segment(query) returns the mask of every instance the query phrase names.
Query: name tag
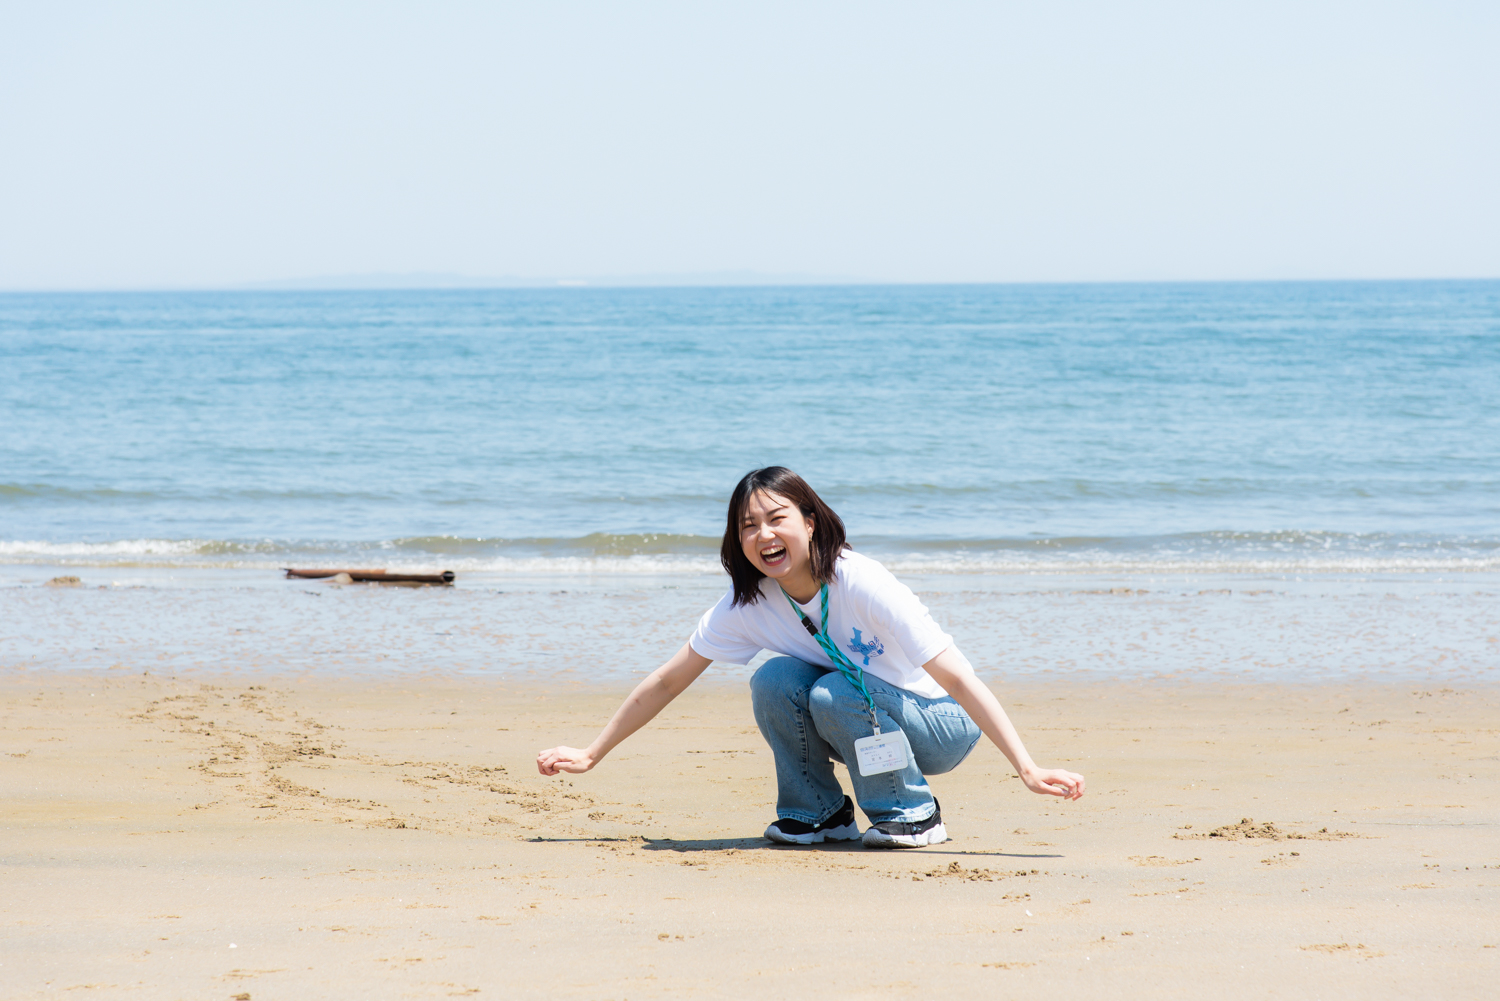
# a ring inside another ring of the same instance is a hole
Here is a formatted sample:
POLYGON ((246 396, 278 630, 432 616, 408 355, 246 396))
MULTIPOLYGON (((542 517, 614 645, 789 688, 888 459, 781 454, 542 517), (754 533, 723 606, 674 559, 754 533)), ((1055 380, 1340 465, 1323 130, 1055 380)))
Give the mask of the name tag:
POLYGON ((860 773, 867 776, 904 769, 908 764, 907 747, 903 734, 898 731, 859 738, 853 743, 860 773))

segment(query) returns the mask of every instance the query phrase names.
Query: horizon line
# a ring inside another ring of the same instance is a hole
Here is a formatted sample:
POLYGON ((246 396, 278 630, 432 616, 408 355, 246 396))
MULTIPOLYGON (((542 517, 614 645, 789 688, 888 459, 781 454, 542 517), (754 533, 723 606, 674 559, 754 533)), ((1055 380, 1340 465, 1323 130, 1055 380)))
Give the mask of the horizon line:
POLYGON ((730 277, 736 273, 705 273, 701 275, 607 276, 592 278, 482 278, 453 273, 369 273, 280 280, 192 285, 151 285, 0 287, 0 294, 238 293, 314 292, 499 291, 503 290, 678 289, 881 287, 1089 286, 1133 285, 1292 284, 1440 282, 1500 281, 1500 275, 1364 277, 1045 279, 1019 280, 903 280, 786 274, 782 275, 743 273, 743 277, 730 277), (390 278, 390 283, 376 283, 381 278, 390 278), (429 278, 425 284, 416 279, 429 278))

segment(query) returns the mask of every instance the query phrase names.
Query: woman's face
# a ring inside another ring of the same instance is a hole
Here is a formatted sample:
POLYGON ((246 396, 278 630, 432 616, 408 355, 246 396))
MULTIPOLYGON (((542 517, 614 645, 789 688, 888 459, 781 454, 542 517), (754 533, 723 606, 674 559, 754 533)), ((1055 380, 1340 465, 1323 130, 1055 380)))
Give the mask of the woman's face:
POLYGON ((784 580, 789 576, 806 574, 810 567, 810 542, 814 529, 813 521, 802 514, 797 506, 780 495, 762 491, 751 494, 741 515, 740 540, 744 554, 754 567, 771 579, 784 580))

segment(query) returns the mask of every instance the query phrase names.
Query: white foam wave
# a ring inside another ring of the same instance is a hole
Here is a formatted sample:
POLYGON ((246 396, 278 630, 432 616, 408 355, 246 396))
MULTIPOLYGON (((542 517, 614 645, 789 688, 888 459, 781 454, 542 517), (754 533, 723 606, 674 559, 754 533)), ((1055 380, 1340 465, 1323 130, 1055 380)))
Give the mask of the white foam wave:
POLYGON ((882 562, 895 573, 1005 574, 1010 573, 1183 573, 1192 574, 1243 573, 1262 574, 1428 572, 1500 572, 1500 557, 1335 556, 1271 557, 1259 555, 1224 553, 1210 558, 1167 555, 1143 555, 1127 557, 1112 555, 1082 555, 1072 558, 1018 558, 1008 555, 983 554, 938 557, 912 556, 882 558, 882 562))
MULTIPOLYGON (((547 575, 696 575, 721 573, 717 560, 704 553, 596 554, 582 555, 396 554, 384 547, 320 545, 304 547, 197 540, 134 539, 95 543, 82 542, 0 541, 0 564, 25 565, 229 569, 277 569, 288 566, 341 566, 402 571, 547 575)), ((1405 550, 1400 552, 1267 552, 1263 549, 1227 547, 1210 554, 1164 550, 1117 553, 1092 548, 1064 553, 1019 553, 1013 550, 908 553, 867 550, 894 572, 909 574, 1027 574, 1130 573, 1182 574, 1499 573, 1500 551, 1405 550)))
POLYGON ((198 540, 135 539, 98 543, 73 542, 61 543, 38 541, 0 541, 0 558, 7 562, 32 562, 47 558, 90 559, 115 559, 146 556, 164 558, 192 557, 201 553, 206 544, 198 540))
POLYGON ((719 570, 718 560, 697 554, 649 554, 585 556, 396 556, 387 549, 331 546, 303 549, 271 545, 248 545, 199 540, 136 539, 103 543, 20 541, 0 541, 0 564, 201 569, 278 569, 290 566, 335 566, 420 572, 488 572, 557 575, 622 574, 700 574, 719 570))

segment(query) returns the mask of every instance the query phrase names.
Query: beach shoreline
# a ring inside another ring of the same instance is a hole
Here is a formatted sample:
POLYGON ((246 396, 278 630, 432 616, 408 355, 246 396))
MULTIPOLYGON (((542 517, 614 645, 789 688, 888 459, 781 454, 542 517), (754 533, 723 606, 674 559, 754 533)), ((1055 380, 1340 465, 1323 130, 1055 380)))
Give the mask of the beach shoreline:
POLYGON ((176 676, 140 668, 72 671, 9 669, 0 674, 5 787, 5 995, 52 998, 75 986, 122 997, 300 996, 731 997, 750 991, 781 997, 980 995, 1306 997, 1482 996, 1500 967, 1493 917, 1499 903, 1500 689, 1486 684, 1105 681, 1040 676, 993 684, 1039 761, 1085 772, 1090 793, 1077 804, 1027 794, 996 750, 984 745, 956 772, 933 779, 953 841, 927 850, 888 853, 843 846, 775 849, 759 837, 775 801, 769 754, 750 719, 743 677, 698 684, 590 774, 546 780, 533 770, 539 747, 588 741, 624 692, 623 685, 428 672, 380 679, 197 670, 176 676))
MULTIPOLYGON (((551 680, 627 686, 676 652, 727 585, 722 574, 632 575, 460 576, 457 586, 412 588, 285 579, 265 571, 180 570, 131 578, 118 568, 71 568, 79 586, 47 586, 48 574, 11 566, 0 577, 0 669, 68 670, 117 668, 183 675, 191 671, 323 676, 396 677, 436 672, 472 674, 544 684, 551 680)), ((1249 574, 979 575, 902 575, 983 676, 997 684, 1025 678, 1070 676, 1077 680, 1209 680, 1225 682, 1487 684, 1500 666, 1500 575, 1347 574, 1300 577, 1249 574)), ((716 664, 709 674, 746 678, 751 666, 716 664)))

